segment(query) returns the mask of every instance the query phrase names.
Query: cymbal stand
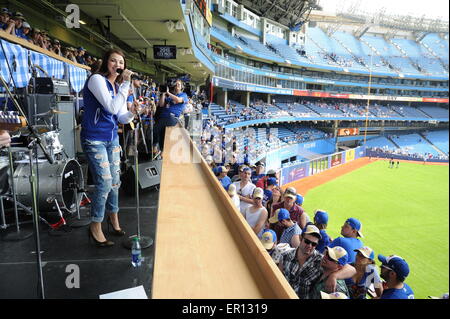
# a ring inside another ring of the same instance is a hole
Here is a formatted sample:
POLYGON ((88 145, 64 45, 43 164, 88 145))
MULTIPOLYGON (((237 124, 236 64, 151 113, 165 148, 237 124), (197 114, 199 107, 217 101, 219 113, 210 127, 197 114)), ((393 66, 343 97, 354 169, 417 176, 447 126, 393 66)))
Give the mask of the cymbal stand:
POLYGON ((153 239, 149 237, 145 236, 141 236, 140 227, 140 214, 139 191, 139 174, 138 170, 139 166, 138 159, 138 139, 140 122, 138 122, 135 127, 134 132, 135 135, 133 151, 134 153, 135 177, 136 210, 137 220, 137 231, 136 235, 131 236, 123 241, 123 246, 128 249, 132 249, 133 240, 134 236, 138 238, 142 250, 149 247, 153 244, 153 239))
MULTIPOLYGON (((18 210, 17 208, 18 204, 15 187, 14 176, 13 161, 12 156, 11 147, 8 147, 9 162, 10 172, 10 181, 12 196, 14 204, 14 209, 16 228, 16 233, 10 233, 4 236, 3 240, 8 241, 18 241, 26 239, 32 236, 33 232, 29 231, 20 230, 19 223, 18 210)), ((3 198, 1 198, 1 206, 3 213, 4 211, 3 202, 3 198)), ((4 218, 4 213, 3 216, 4 218)))

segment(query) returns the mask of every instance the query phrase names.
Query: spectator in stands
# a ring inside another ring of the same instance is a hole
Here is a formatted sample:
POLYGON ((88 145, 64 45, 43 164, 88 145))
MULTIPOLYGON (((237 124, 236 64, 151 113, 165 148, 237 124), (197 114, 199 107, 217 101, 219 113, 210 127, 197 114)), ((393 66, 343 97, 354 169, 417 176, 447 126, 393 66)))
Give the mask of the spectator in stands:
POLYGON ((348 262, 348 257, 347 253, 344 248, 337 246, 332 248, 328 247, 326 249, 320 265, 322 268, 317 270, 321 272, 320 278, 314 285, 311 290, 310 295, 310 299, 321 299, 320 291, 331 292, 339 292, 349 296, 348 289, 344 280, 336 280, 336 291, 327 291, 325 287, 325 283, 328 277, 333 274, 342 269, 348 262))
MULTIPOLYGON (((282 255, 278 265, 280 269, 293 289, 301 299, 311 299, 311 289, 323 274, 321 264, 323 257, 315 248, 318 244, 321 237, 319 229, 313 225, 308 225, 302 232, 300 244, 297 249, 288 251, 282 255)), ((336 283, 337 280, 349 278, 354 275, 355 270, 351 265, 346 265, 328 276, 325 286, 325 291, 331 292, 335 291, 336 283)))
POLYGON ((320 210, 316 210, 314 217, 314 225, 320 230, 321 238, 318 245, 316 249, 321 253, 324 253, 325 248, 328 247, 332 240, 327 233, 326 230, 328 222, 328 214, 326 211, 320 210))
POLYGON ((19 36, 21 35, 21 29, 24 19, 23 15, 19 12, 14 13, 16 14, 11 15, 9 19, 7 20, 6 25, 4 28, 5 32, 12 35, 19 36))
POLYGON ((232 184, 230 184, 227 191, 237 209, 240 210, 240 202, 239 197, 237 194, 236 189, 236 185, 232 184))
POLYGON ((63 55, 60 42, 59 40, 55 39, 54 41, 53 39, 52 51, 56 54, 60 56, 64 56, 63 55))
POLYGON ((243 214, 250 226, 258 237, 261 238, 265 223, 268 217, 267 209, 262 205, 263 195, 264 197, 263 189, 259 188, 255 188, 252 195, 253 203, 252 205, 248 206, 245 210, 243 214))
POLYGON ((75 53, 76 60, 79 64, 86 65, 85 57, 84 56, 86 52, 86 51, 83 47, 79 47, 75 53))
POLYGON ((30 37, 32 28, 28 22, 24 21, 22 27, 22 33, 21 37, 29 42, 31 42, 31 38, 30 37))
POLYGON ((291 247, 296 248, 300 245, 300 236, 302 232, 300 228, 297 223, 293 222, 290 217, 289 211, 283 208, 281 208, 276 211, 275 212, 274 216, 269 219, 269 222, 273 224, 276 223, 284 229, 280 238, 279 243, 288 243, 291 247))
POLYGON ((379 262, 382 262, 381 269, 381 277, 386 281, 383 292, 380 299, 414 299, 414 294, 412 290, 409 285, 404 282, 409 274, 409 267, 406 261, 402 257, 394 255, 390 255, 388 258, 382 255, 378 255, 379 262))
POLYGON ((31 33, 31 41, 33 44, 38 46, 41 47, 42 43, 42 37, 40 29, 34 28, 31 33))
MULTIPOLYGON (((77 61, 74 53, 75 49, 72 47, 68 47, 70 48, 66 48, 65 51, 64 57, 75 63, 77 63, 77 61)), ((45 49, 45 43, 43 45, 45 49)), ((46 41, 42 41, 44 42, 46 41)))
POLYGON ((228 190, 229 187, 231 183, 232 183, 230 178, 227 176, 228 170, 225 166, 220 166, 217 171, 218 173, 218 179, 219 181, 225 189, 226 190, 228 190))
POLYGON ((240 210, 243 215, 245 210, 253 204, 254 202, 252 198, 253 192, 256 187, 250 180, 251 178, 251 169, 248 167, 244 167, 240 174, 241 180, 237 182, 233 182, 236 187, 236 190, 239 196, 240 202, 240 210))
POLYGON ((276 170, 271 169, 267 172, 266 176, 261 177, 258 181, 257 180, 256 186, 264 189, 267 187, 267 179, 271 177, 277 178, 278 181, 276 170))
POLYGON ((364 246, 361 240, 356 237, 363 237, 361 232, 362 224, 358 219, 354 218, 348 218, 345 222, 341 229, 341 235, 344 237, 339 237, 332 241, 329 247, 341 246, 346 250, 348 255, 349 263, 354 263, 355 261, 356 254, 355 250, 360 248, 364 246))
POLYGON ((272 217, 274 214, 275 210, 273 209, 273 205, 278 204, 283 202, 283 192, 282 190, 278 185, 271 190, 272 192, 272 199, 267 202, 266 207, 268 211, 270 217, 272 217))
POLYGON ((277 242, 277 237, 274 231, 270 229, 264 229, 260 240, 264 247, 271 257, 277 242))
POLYGON ((352 277, 346 280, 347 287, 348 287, 351 299, 366 299, 367 294, 371 285, 373 284, 375 291, 374 298, 379 298, 382 294, 383 289, 380 277, 375 264, 374 257, 375 259, 373 250, 369 247, 365 246, 355 250, 357 253, 355 263, 351 264, 356 268, 356 274, 352 277))
POLYGON ((272 177, 271 177, 267 179, 267 185, 265 189, 264 190, 264 199, 263 203, 267 208, 267 203, 272 199, 273 189, 278 186, 276 178, 272 177))
POLYGON ((303 210, 304 209, 295 203, 297 198, 296 189, 292 187, 288 187, 284 193, 284 199, 282 204, 274 205, 273 209, 283 208, 287 209, 290 213, 291 219, 296 222, 297 222, 302 230, 306 225, 309 220, 307 213, 303 210))
POLYGON ((255 172, 253 172, 251 180, 252 180, 252 183, 256 184, 260 178, 264 177, 265 175, 264 173, 265 167, 264 163, 257 161, 259 162, 255 163, 256 169, 255 167, 255 172))
POLYGON ((93 238, 98 247, 108 247, 115 244, 106 239, 103 233, 101 225, 104 218, 105 212, 109 213, 108 225, 112 226, 114 235, 122 236, 126 233, 120 228, 118 216, 119 208, 118 204, 120 183, 120 146, 117 131, 118 123, 129 123, 135 115, 127 110, 126 102, 130 86, 130 80, 132 72, 126 69, 125 54, 121 51, 114 48, 105 53, 102 65, 98 73, 91 75, 86 82, 83 93, 84 101, 84 113, 81 134, 81 143, 94 179, 95 188, 92 195, 91 214, 91 223, 88 229, 89 238, 93 238), (124 70, 121 76, 115 71, 119 68, 124 70))
POLYGON ((0 29, 4 30, 8 27, 8 23, 10 19, 11 15, 10 11, 6 8, 2 8, 0 14, 0 29))

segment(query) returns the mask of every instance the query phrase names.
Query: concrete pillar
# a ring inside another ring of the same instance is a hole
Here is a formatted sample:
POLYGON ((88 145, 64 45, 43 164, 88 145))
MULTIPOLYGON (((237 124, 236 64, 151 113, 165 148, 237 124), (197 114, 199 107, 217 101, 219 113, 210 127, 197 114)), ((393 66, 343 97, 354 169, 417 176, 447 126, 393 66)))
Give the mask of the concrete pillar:
POLYGON ((241 96, 241 100, 240 103, 248 107, 250 104, 250 92, 243 92, 245 93, 241 96))
POLYGON ((272 97, 271 99, 272 95, 271 94, 267 94, 267 103, 270 104, 271 104, 271 103, 272 97))
POLYGON ((217 91, 217 104, 221 105, 222 106, 226 107, 228 100, 227 93, 228 93, 226 89, 220 89, 220 91, 217 91))
POLYGON ((334 122, 333 129, 333 133, 335 137, 335 152, 338 152, 338 133, 339 121, 337 120, 335 121, 334 122))

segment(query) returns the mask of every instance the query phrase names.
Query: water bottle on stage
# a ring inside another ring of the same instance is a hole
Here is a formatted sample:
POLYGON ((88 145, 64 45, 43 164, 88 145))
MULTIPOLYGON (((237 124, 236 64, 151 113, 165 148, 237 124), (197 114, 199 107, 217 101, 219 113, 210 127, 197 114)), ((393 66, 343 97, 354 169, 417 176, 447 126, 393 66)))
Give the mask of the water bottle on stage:
POLYGON ((132 262, 133 267, 137 267, 141 266, 142 257, 141 254, 141 249, 138 236, 133 238, 132 251, 132 259, 131 264, 132 262))

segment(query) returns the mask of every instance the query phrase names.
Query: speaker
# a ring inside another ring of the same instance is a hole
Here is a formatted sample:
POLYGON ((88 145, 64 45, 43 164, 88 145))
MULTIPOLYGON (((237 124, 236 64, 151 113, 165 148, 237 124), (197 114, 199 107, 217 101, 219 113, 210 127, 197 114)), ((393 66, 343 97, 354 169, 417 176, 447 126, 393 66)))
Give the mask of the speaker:
MULTIPOLYGON (((162 160, 154 160, 156 161, 145 162, 138 164, 138 180, 140 189, 149 188, 147 187, 155 186, 160 184, 160 178, 161 174, 162 160)), ((122 176, 122 184, 128 185, 123 189, 127 194, 131 195, 135 193, 135 176, 136 174, 134 165, 131 165, 122 176)))
POLYGON ((67 95, 43 94, 31 94, 26 96, 25 101, 25 111, 27 114, 33 125, 41 125, 45 123, 44 120, 49 124, 49 116, 45 116, 39 119, 34 116, 37 114, 42 114, 49 111, 52 107, 58 112, 53 115, 51 123, 54 128, 59 128, 59 140, 63 147, 69 158, 75 158, 75 109, 73 96, 67 95))

